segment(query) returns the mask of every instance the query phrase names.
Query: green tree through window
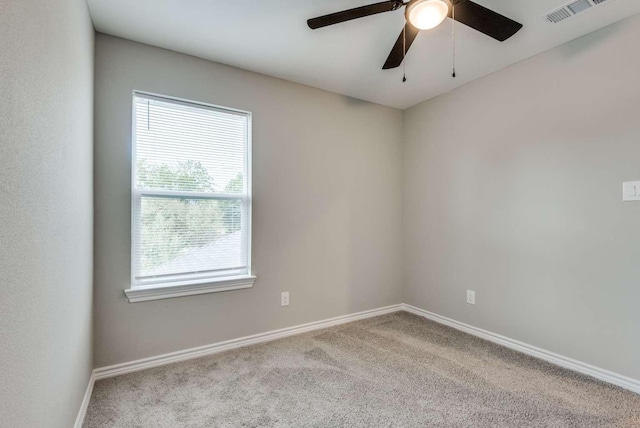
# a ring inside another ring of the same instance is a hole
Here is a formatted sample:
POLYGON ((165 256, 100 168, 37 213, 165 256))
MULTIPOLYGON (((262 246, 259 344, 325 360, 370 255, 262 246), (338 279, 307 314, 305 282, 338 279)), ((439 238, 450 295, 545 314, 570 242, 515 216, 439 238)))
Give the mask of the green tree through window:
MULTIPOLYGON (((225 229, 227 233, 232 233, 241 229, 241 201, 237 200, 228 200, 222 202, 223 212, 223 220, 225 229)), ((225 193, 241 193, 243 189, 243 175, 240 173, 233 179, 229 181, 225 188, 225 193)))
MULTIPOLYGON (((241 210, 240 201, 192 199, 183 198, 143 197, 141 213, 142 232, 142 270, 148 271, 202 246, 212 243, 221 237, 241 229, 241 210)), ((205 192, 214 190, 214 182, 201 162, 193 161, 180 162, 174 167, 164 164, 149 165, 144 159, 138 163, 137 175, 140 185, 149 188, 183 191, 205 192)), ((240 174, 226 185, 225 191, 230 193, 243 190, 242 175, 240 174)))

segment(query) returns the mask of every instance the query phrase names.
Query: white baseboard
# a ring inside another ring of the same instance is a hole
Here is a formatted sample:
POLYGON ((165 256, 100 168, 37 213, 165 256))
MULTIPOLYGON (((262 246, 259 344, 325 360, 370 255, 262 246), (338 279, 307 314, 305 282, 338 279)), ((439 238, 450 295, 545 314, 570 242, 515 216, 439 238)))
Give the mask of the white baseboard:
POLYGON ((74 428, 82 428, 82 427, 91 397, 95 381, 95 377, 93 371, 90 376, 88 384, 77 416, 76 420, 74 424, 74 428))
POLYGON ((389 306, 291 327, 175 352, 100 368, 93 370, 74 428, 81 428, 89 402, 95 381, 137 371, 201 357, 256 344, 267 342, 316 330, 399 311, 406 311, 448 326, 472 335, 568 369, 584 374, 631 391, 640 394, 640 381, 603 369, 494 333, 429 312, 407 304, 398 304, 389 306))
POLYGON ((334 326, 350 322, 403 310, 403 304, 398 304, 377 309, 337 317, 329 319, 281 329, 217 343, 156 356, 100 368, 94 370, 94 379, 98 380, 168 364, 197 358, 247 346, 270 341, 311 331, 334 326))
POLYGON ((443 324, 461 331, 533 357, 541 359, 558 366, 589 376, 634 392, 640 394, 640 380, 638 380, 625 376, 545 350, 513 339, 466 324, 407 304, 403 304, 402 309, 408 312, 425 317, 430 320, 443 324))

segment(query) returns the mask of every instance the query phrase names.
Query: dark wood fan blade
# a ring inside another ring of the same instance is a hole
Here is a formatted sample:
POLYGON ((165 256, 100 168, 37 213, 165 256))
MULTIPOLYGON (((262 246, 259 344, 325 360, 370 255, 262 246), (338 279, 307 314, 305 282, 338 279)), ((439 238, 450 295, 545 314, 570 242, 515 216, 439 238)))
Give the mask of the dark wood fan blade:
POLYGON ((400 0, 391 0, 387 1, 351 9, 326 15, 310 19, 306 22, 311 29, 315 29, 343 22, 376 14, 396 10, 403 6, 403 2, 400 0))
POLYGON ((420 31, 408 22, 406 22, 404 32, 401 32, 392 49, 385 63, 382 68, 385 69, 390 69, 395 68, 401 65, 408 50, 420 31))
MULTIPOLYGON (((511 37, 521 29, 523 25, 502 15, 473 2, 469 0, 465 1, 456 2, 455 7, 455 20, 464 24, 474 29, 502 42, 511 37)), ((450 11, 450 18, 452 16, 450 11)))

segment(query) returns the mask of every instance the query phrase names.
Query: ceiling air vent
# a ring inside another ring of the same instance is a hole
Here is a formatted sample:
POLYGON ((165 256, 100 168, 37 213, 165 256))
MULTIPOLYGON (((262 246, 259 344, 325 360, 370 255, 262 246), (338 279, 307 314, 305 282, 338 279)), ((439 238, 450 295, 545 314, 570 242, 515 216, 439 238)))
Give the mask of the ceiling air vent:
POLYGON ((574 0, 569 3, 564 5, 549 12, 542 17, 550 23, 558 23, 566 20, 576 15, 589 10, 606 2, 614 1, 612 0, 574 0))

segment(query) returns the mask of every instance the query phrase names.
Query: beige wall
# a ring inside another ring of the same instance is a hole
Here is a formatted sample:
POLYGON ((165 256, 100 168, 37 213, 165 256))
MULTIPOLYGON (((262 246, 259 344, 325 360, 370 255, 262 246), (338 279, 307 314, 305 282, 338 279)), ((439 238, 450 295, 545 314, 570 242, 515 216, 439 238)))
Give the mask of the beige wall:
POLYGON ((401 302, 401 242, 401 145, 402 115, 400 111, 125 40, 99 34, 96 39, 95 242, 95 367, 100 367, 229 339, 401 302), (141 90, 246 110, 253 112, 253 267, 258 279, 251 289, 129 304, 122 291, 130 286, 130 201, 131 91, 141 90), (280 291, 290 291, 291 306, 280 308, 280 291))
POLYGON ((92 367, 92 184, 93 64, 94 32, 84 0, 33 1, 0 1, 0 188, 0 426, 15 428, 70 428, 76 418, 92 367))
POLYGON ((640 180, 640 53, 640 17, 636 16, 472 83, 404 112, 404 250, 407 303, 638 379, 640 375, 640 203, 622 203, 622 181, 640 180), (465 304, 466 289, 476 290, 477 305, 465 304))

